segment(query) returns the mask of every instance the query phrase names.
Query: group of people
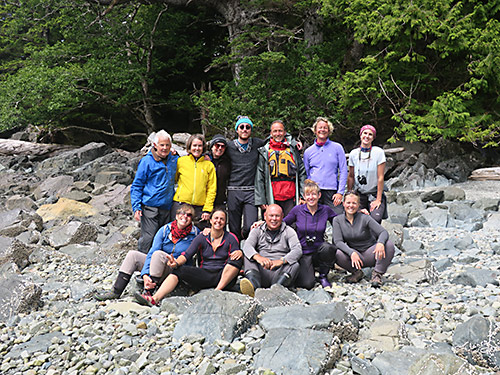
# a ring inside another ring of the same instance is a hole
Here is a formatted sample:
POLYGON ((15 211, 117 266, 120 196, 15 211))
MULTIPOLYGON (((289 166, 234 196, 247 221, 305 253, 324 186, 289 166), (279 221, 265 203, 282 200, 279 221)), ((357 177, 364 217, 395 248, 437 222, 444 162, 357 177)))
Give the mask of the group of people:
POLYGON ((141 222, 141 233, 137 250, 129 252, 122 264, 112 290, 95 295, 98 300, 116 299, 120 297, 135 271, 140 271, 140 281, 144 284, 142 293, 136 293, 135 298, 140 304, 156 305, 182 281, 194 289, 214 288, 222 290, 235 290, 237 286, 242 293, 253 296, 257 288, 278 284, 310 289, 318 282, 324 287, 331 286, 327 276, 335 264, 350 272, 345 282, 359 282, 364 276, 362 267, 373 267, 371 285, 378 288, 394 254, 394 249, 387 232, 380 224, 387 215, 384 187, 385 154, 381 148, 372 145, 377 130, 370 124, 360 129, 360 146, 350 153, 348 164, 342 145, 329 139, 333 131, 333 124, 326 118, 318 117, 312 127, 316 140, 301 156, 302 144, 287 134, 283 120, 276 120, 271 124, 270 135, 266 140, 252 137, 253 124, 249 117, 239 116, 235 124, 237 138, 229 142, 223 135, 215 135, 208 146, 201 134, 191 135, 187 142, 188 155, 180 157, 171 151, 172 141, 170 135, 163 130, 156 132, 151 150, 140 162, 131 189, 131 200, 135 219, 141 222), (333 244, 326 241, 325 232, 329 221, 333 228, 333 244), (259 208, 263 213, 264 221, 258 221, 259 208), (236 287, 239 274, 243 276, 236 287))

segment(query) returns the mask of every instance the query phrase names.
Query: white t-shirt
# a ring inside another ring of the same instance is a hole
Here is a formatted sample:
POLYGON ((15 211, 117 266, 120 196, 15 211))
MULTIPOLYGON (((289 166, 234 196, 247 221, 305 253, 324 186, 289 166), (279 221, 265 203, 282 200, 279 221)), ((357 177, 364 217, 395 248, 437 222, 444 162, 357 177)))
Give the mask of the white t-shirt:
POLYGON ((360 148, 357 148, 351 151, 349 155, 349 167, 354 167, 355 182, 354 189, 363 194, 377 193, 377 171, 378 165, 386 162, 385 153, 381 147, 373 146, 369 152, 361 152, 360 148), (357 176, 366 176, 366 184, 360 184, 357 176))

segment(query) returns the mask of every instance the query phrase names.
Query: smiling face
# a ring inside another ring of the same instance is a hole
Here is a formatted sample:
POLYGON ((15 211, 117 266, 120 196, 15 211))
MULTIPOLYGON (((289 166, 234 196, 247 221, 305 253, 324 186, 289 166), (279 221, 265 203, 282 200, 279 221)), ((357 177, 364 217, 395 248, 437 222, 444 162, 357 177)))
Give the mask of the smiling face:
POLYGON ((212 147, 211 149, 213 157, 216 159, 220 158, 224 153, 226 149, 226 145, 223 143, 215 143, 212 147))
POLYGON ((192 223, 192 219, 194 214, 194 211, 187 208, 182 208, 177 211, 176 216, 177 225, 179 229, 183 229, 190 225, 192 223))
POLYGON ((304 196, 306 203, 308 207, 317 207, 320 196, 321 198, 321 193, 315 189, 311 188, 312 189, 309 189, 304 192, 304 196))
POLYGON ((212 215, 210 221, 212 229, 219 230, 224 230, 226 223, 226 214, 222 211, 215 211, 212 215))
POLYGON ((346 213, 346 214, 350 215, 354 215, 358 210, 360 205, 359 196, 358 196, 354 194, 349 194, 345 197, 343 205, 346 213))
POLYGON ((167 138, 162 138, 160 137, 157 142, 158 143, 154 143, 154 147, 155 147, 157 155, 161 158, 163 159, 167 157, 171 149, 171 141, 167 138))
POLYGON ((372 146, 372 143, 374 139, 374 135, 371 129, 366 129, 361 133, 360 137, 361 143, 361 147, 367 148, 372 146))
POLYGON ((244 140, 245 141, 249 139, 251 134, 252 128, 250 124, 246 123, 241 123, 238 125, 237 132, 238 136, 240 140, 244 140))
POLYGON ((203 152, 203 142, 199 139, 194 139, 192 142, 190 150, 190 153, 196 158, 202 157, 201 156, 203 152))
POLYGON ((323 121, 319 121, 316 125, 315 132, 315 134, 318 140, 323 142, 327 139, 330 134, 330 130, 327 122, 323 121))
POLYGON ((268 229, 272 231, 276 230, 281 227, 282 222, 283 218, 283 212, 280 206, 273 204, 274 205, 269 205, 266 210, 264 216, 268 229))
POLYGON ((270 134, 274 141, 278 142, 282 142, 284 140, 286 132, 283 124, 279 122, 276 122, 271 125, 271 130, 270 134))

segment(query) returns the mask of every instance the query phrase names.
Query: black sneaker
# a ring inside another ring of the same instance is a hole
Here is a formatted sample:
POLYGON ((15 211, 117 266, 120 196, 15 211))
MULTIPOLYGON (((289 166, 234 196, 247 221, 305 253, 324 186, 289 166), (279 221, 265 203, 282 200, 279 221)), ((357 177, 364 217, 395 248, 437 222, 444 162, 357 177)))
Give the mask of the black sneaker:
POLYGON ((99 301, 104 301, 109 300, 116 299, 120 298, 121 295, 112 291, 107 291, 109 292, 104 292, 94 295, 94 298, 99 301))

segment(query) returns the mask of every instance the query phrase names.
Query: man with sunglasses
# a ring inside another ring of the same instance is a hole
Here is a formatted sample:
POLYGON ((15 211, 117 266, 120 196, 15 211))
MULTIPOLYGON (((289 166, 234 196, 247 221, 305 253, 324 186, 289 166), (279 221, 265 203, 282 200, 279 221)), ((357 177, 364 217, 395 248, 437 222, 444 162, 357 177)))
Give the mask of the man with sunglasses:
POLYGON ((258 158, 258 148, 263 146, 265 143, 261 138, 252 138, 251 134, 253 126, 253 122, 246 116, 238 116, 235 126, 238 138, 228 143, 226 152, 230 158, 231 164, 231 171, 227 188, 227 203, 229 215, 229 227, 231 232, 235 234, 240 241, 248 236, 251 225, 258 219, 258 209, 255 205, 254 190, 254 183, 258 158), (242 218, 243 220, 243 229, 242 226, 242 218))
POLYGON ((231 170, 231 162, 226 152, 227 144, 227 140, 223 135, 217 134, 211 139, 209 146, 209 151, 208 155, 215 167, 217 179, 217 191, 214 203, 214 207, 222 206, 223 208, 226 204, 227 196, 227 186, 231 170))

